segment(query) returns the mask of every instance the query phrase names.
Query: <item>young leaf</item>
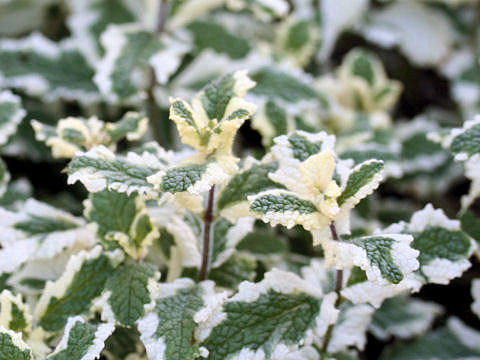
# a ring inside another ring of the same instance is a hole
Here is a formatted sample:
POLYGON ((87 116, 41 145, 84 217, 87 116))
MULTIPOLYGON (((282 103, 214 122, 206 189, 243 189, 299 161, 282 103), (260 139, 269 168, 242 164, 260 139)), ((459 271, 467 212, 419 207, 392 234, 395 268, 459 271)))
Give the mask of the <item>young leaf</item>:
POLYGON ((70 117, 59 121, 56 127, 46 125, 34 120, 31 122, 37 140, 45 142, 47 146, 52 147, 52 153, 55 158, 73 158, 79 152, 88 150, 95 146, 104 145, 114 150, 117 141, 125 137, 129 140, 139 140, 147 130, 148 123, 148 119, 139 113, 131 112, 127 112, 120 121, 113 123, 105 123, 99 120, 95 116, 88 119, 70 117))
POLYGON ((22 339, 21 333, 17 333, 13 331, 0 326, 0 359, 11 360, 34 360, 31 349, 28 346, 22 339))
POLYGON ((205 357, 208 353, 193 342, 195 331, 198 326, 198 317, 202 316, 202 311, 208 310, 208 306, 212 306, 222 298, 225 294, 216 295, 213 288, 213 283, 209 281, 196 284, 191 279, 177 279, 175 282, 161 285, 161 290, 157 298, 155 308, 138 322, 138 328, 141 335, 140 339, 145 346, 149 358, 157 360, 192 360, 201 356, 205 357))
POLYGON ((123 254, 118 250, 114 252, 102 252, 102 247, 98 246, 88 252, 83 251, 71 257, 66 267, 65 271, 59 279, 53 282, 49 281, 46 286, 35 308, 35 316, 38 320, 38 325, 48 332, 57 332, 63 329, 67 321, 68 317, 90 313, 92 301, 101 294, 105 287, 105 283, 113 274, 116 267, 123 259, 123 254))
POLYGON ((0 294, 0 325, 15 332, 22 332, 26 334, 30 332, 32 327, 32 317, 29 306, 22 301, 22 297, 19 293, 15 296, 8 290, 3 290, 0 294))
MULTIPOLYGON (((78 154, 69 164, 67 168, 68 178, 68 183, 72 184, 77 181, 81 181, 89 192, 98 192, 106 189, 129 194, 136 192, 142 195, 153 196, 157 195, 152 186, 147 180, 147 178, 166 166, 161 160, 147 151, 140 155, 133 152, 128 153, 126 157, 114 154, 114 153, 102 145, 92 149, 87 152, 78 154)), ((169 159, 169 154, 165 153, 165 159, 169 159)))
POLYGON ((47 360, 91 360, 98 359, 104 347, 105 340, 113 333, 115 326, 111 323, 106 323, 95 325, 86 323, 84 319, 78 316, 68 318, 63 336, 56 348, 54 352, 47 356, 47 360))
POLYGON ((68 39, 58 44, 53 42, 38 33, 34 33, 27 37, 20 39, 6 39, 0 41, 0 86, 19 88, 32 95, 43 96, 46 100, 51 101, 58 99, 77 100, 84 103, 89 103, 99 100, 99 95, 96 86, 92 80, 94 74, 93 70, 81 53, 75 47, 72 41, 68 39))
POLYGON ((206 326, 201 325, 197 335, 209 352, 209 359, 215 360, 238 356, 239 358, 256 356, 260 358, 271 359, 274 353, 280 349, 298 350, 298 344, 309 345, 314 338, 321 338, 325 333, 330 323, 335 322, 338 312, 333 306, 335 295, 331 294, 324 296, 320 290, 314 288, 305 281, 293 274, 277 270, 265 274, 265 279, 259 283, 243 282, 239 287, 238 293, 226 301, 223 305, 221 316, 217 316, 215 322, 206 326), (246 312, 249 316, 245 317, 246 312))
POLYGON ((159 236, 158 230, 151 221, 146 209, 145 201, 139 196, 135 194, 128 195, 114 191, 108 191, 104 190, 96 193, 92 193, 85 204, 85 215, 88 220, 97 224, 97 233, 101 239, 103 239, 107 245, 115 248, 119 246, 130 256, 137 260, 145 257, 149 247, 155 238, 159 236))
POLYGON ((418 336, 424 333, 431 327, 435 317, 442 313, 442 308, 435 303, 407 297, 408 296, 399 296, 385 300, 381 307, 374 314, 370 326, 370 330, 379 340, 387 340, 392 336, 406 339, 411 337, 418 336))
POLYGON ((5 90, 6 91, 0 91, 0 146, 6 144, 10 136, 15 133, 19 124, 25 116, 26 112, 21 106, 21 98, 13 94, 9 91, 5 90))
POLYGON ((144 316, 146 311, 154 307, 155 303, 154 299, 158 292, 158 281, 160 278, 160 274, 153 265, 145 263, 140 264, 126 264, 118 267, 112 277, 107 280, 103 294, 96 302, 94 306, 101 309, 102 313, 102 319, 111 322, 124 326, 133 326, 138 319, 144 316))

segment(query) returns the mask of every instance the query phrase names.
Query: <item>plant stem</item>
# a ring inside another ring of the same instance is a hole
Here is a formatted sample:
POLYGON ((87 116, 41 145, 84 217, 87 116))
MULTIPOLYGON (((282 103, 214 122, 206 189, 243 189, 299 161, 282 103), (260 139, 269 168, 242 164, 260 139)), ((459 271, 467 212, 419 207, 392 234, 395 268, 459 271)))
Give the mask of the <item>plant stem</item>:
POLYGON ((200 282, 201 281, 206 280, 208 276, 210 256, 210 250, 212 238, 211 233, 211 227, 213 220, 213 214, 215 191, 215 184, 209 189, 207 208, 204 215, 204 224, 203 241, 202 258, 202 262, 198 278, 200 282))
MULTIPOLYGON (((154 93, 156 82, 155 74, 153 68, 151 68, 149 77, 150 77, 149 85, 147 91, 147 95, 146 106, 148 115, 152 129, 154 139, 163 146, 169 147, 170 140, 169 131, 170 127, 168 121, 166 125, 162 126, 161 119, 161 110, 156 101, 154 93)), ((160 0, 160 3, 157 15, 157 19, 154 32, 159 36, 164 32, 169 13, 169 4, 168 0, 160 0)))
MULTIPOLYGON (((341 303, 341 295, 340 293, 342 289, 343 281, 343 270, 336 270, 336 274, 335 291, 337 295, 337 298, 335 303, 335 307, 338 308, 341 303)), ((331 340, 335 324, 330 324, 325 335, 325 338, 322 349, 322 359, 327 352, 328 346, 331 340)), ((332 237, 335 241, 339 241, 339 239, 335 224, 334 222, 330 222, 330 229, 332 237)))

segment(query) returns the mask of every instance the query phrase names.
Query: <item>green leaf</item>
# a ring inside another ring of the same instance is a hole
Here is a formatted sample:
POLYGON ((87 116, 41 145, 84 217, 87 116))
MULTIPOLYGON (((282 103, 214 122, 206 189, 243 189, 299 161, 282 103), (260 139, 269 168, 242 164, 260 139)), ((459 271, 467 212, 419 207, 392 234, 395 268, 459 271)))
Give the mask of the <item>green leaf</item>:
POLYGON ((350 208, 354 206, 363 198, 369 195, 376 188, 377 188, 382 177, 382 173, 384 166, 383 161, 377 160, 370 160, 357 165, 351 172, 345 186, 337 200, 338 205, 341 207, 345 207, 350 208))
POLYGON ((243 37, 231 32, 224 26, 211 20, 209 21, 196 21, 186 27, 191 31, 194 39, 194 43, 199 51, 209 48, 213 49, 218 53, 224 53, 233 59, 239 59, 245 57, 249 52, 251 47, 248 41, 243 37))
POLYGON ((0 41, 0 71, 1 79, 0 86, 8 87, 10 86, 21 89, 32 95, 42 95, 48 100, 54 100, 58 98, 70 100, 77 100, 87 103, 98 100, 97 86, 92 81, 94 73, 91 67, 81 53, 76 49, 72 47, 68 40, 59 44, 52 42, 37 32, 25 38, 21 39, 0 41), (30 77, 34 76, 35 80, 26 81, 30 77))
POLYGON ((109 313, 113 313, 114 318, 109 320, 117 323, 123 326, 133 326, 137 320, 145 315, 145 306, 149 305, 153 307, 154 303, 152 291, 155 291, 160 274, 153 265, 145 263, 139 264, 128 264, 118 267, 112 277, 109 278, 105 286, 107 302, 103 305, 109 309, 109 313))
POLYGON ((48 360, 91 360, 98 359, 103 348, 105 340, 111 335, 115 328, 113 324, 109 323, 105 324, 98 324, 94 325, 85 322, 82 317, 79 316, 68 319, 64 334, 60 342, 57 346, 54 352, 47 357, 48 360))
POLYGON ((89 252, 82 251, 78 254, 71 257, 62 276, 54 282, 48 282, 35 310, 36 317, 38 318, 38 325, 49 332, 56 332, 61 330, 65 326, 68 317, 83 314, 88 314, 91 310, 91 301, 101 295, 107 281, 114 273, 115 266, 124 258, 120 252, 106 253, 103 252, 99 245, 89 252))
POLYGON ((431 327, 436 316, 442 313, 442 308, 435 303, 412 298, 405 296, 398 296, 384 301, 380 309, 376 310, 373 317, 370 326, 370 331, 378 338, 382 340, 387 340, 392 336, 403 338, 408 338, 420 335, 425 332, 431 327))
POLYGON ((470 156, 480 152, 480 125, 475 125, 468 128, 465 131, 454 137, 453 141, 451 142, 450 149, 454 154, 466 153, 470 156))
POLYGON ((268 174, 277 170, 279 165, 276 161, 264 164, 255 164, 246 170, 240 172, 233 177, 223 189, 218 198, 217 206, 219 210, 223 209, 243 201, 247 201, 247 196, 259 193, 265 190, 276 188, 282 188, 283 186, 269 179, 268 174))
POLYGON ((283 238, 277 235, 267 233, 259 232, 252 232, 243 238, 239 244, 238 243, 237 249, 241 251, 246 251, 258 255, 281 254, 287 252, 289 247, 287 241, 283 238))
POLYGON ((197 312, 205 305, 203 299, 206 293, 213 293, 213 286, 207 287, 204 283, 196 285, 190 279, 178 279, 173 283, 164 285, 164 295, 156 299, 156 304, 154 309, 138 322, 138 328, 141 335, 140 339, 146 347, 147 353, 150 358, 155 358, 173 360, 192 360, 197 358, 200 354, 199 346, 193 345, 194 332, 197 327, 194 317, 197 312))
POLYGON ((4 145, 8 140, 10 136, 16 132, 18 125, 26 115, 26 111, 21 107, 21 98, 13 94, 9 91, 0 91, 0 146, 4 145))
POLYGON ((145 153, 140 156, 134 153, 130 153, 125 157, 116 155, 104 146, 98 146, 72 159, 67 168, 68 179, 68 183, 72 184, 78 181, 82 182, 89 192, 96 192, 108 189, 129 194, 133 192, 137 192, 141 194, 154 195, 153 187, 147 180, 148 177, 156 173, 165 166, 159 159, 153 158, 151 154, 145 153))
POLYGON ((466 234, 461 231, 454 231, 439 227, 427 227, 421 232, 413 235, 415 239, 412 246, 420 251, 419 260, 422 266, 429 263, 435 259, 447 259, 451 261, 457 261, 465 258, 469 256, 472 245, 471 239, 466 234))
POLYGON ((127 195, 113 191, 103 191, 90 194, 89 200, 86 204, 85 214, 88 220, 97 224, 97 233, 107 246, 115 248, 119 246, 129 255, 136 259, 142 258, 147 255, 148 248, 159 235, 158 231, 151 221, 147 213, 145 202, 136 194, 127 195))
POLYGON ((0 360, 33 360, 33 356, 30 349, 23 341, 20 333, 16 333, 12 331, 0 326, 0 360))

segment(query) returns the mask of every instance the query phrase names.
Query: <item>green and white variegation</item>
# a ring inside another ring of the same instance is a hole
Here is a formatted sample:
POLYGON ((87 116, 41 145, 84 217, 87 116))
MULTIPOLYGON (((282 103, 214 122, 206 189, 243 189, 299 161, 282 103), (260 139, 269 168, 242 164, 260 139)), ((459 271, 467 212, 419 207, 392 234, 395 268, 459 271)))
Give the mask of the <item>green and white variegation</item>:
POLYGON ((188 44, 180 39, 173 39, 165 35, 161 37, 157 34, 136 24, 120 25, 111 24, 101 36, 101 43, 106 52, 96 69, 95 82, 106 99, 111 102, 139 101, 141 97, 141 93, 145 91, 148 86, 149 65, 153 67, 156 79, 161 84, 166 83, 170 75, 177 70, 183 56, 189 48, 188 44))
POLYGON ((390 231, 401 232, 411 234, 414 238, 411 246, 420 252, 418 259, 420 266, 418 271, 419 279, 426 283, 447 284, 453 279, 462 275, 471 265, 469 258, 477 248, 477 244, 472 238, 462 231, 460 221, 449 219, 441 209, 434 209, 432 205, 428 204, 424 209, 414 213, 408 223, 402 222, 390 226, 384 231, 390 231))
POLYGON ((160 290, 155 298, 156 306, 138 322, 138 328, 141 340, 145 346, 149 358, 157 360, 179 359, 192 360, 201 357, 207 357, 209 353, 205 347, 200 346, 196 340, 196 333, 201 330, 202 324, 206 323, 214 317, 219 316, 220 307, 227 296, 226 292, 215 293, 214 282, 206 281, 196 284, 190 279, 182 278, 170 283, 160 284, 160 290))
POLYGON ((117 155, 103 145, 99 145, 84 153, 78 153, 72 160, 67 167, 68 179, 68 183, 72 184, 78 181, 82 182, 89 192, 98 192, 106 189, 129 194, 135 192, 150 197, 156 196, 157 192, 153 189, 153 185, 148 182, 147 178, 157 173, 160 169, 164 169, 173 159, 172 152, 162 151, 163 157, 159 158, 157 154, 145 151, 141 154, 130 152, 125 156, 117 155))
POLYGON ((42 294, 34 310, 34 315, 37 320, 37 324, 49 333, 53 333, 61 331, 66 324, 69 317, 80 315, 90 315, 92 308, 92 304, 94 299, 100 296, 105 287, 107 280, 113 275, 118 264, 123 261, 124 257, 123 253, 119 250, 112 252, 106 252, 102 250, 101 246, 97 246, 89 251, 83 251, 71 257, 62 276, 56 281, 48 281, 42 294))
POLYGON ((8 329, 0 325, 0 358, 4 359, 19 360, 34 360, 32 352, 30 348, 22 339, 22 334, 8 329))
POLYGON ((86 151, 98 145, 105 145, 115 151, 116 142, 125 137, 129 140, 138 140, 143 136, 147 129, 148 125, 148 119, 141 114, 133 112, 127 112, 117 123, 105 123, 94 116, 88 119, 71 117, 59 120, 56 127, 43 124, 35 120, 31 123, 35 132, 36 140, 44 142, 52 149, 52 153, 55 158, 74 158, 77 152, 86 151))
POLYGON ((83 219, 75 217, 68 213, 32 199, 28 199, 18 212, 12 212, 0 207, 1 218, 0 227, 2 233, 0 255, 0 272, 11 272, 17 270, 23 263, 33 260, 44 260, 52 258, 66 250, 74 247, 78 249, 92 247, 96 242, 94 231, 88 227, 83 219))
POLYGON ((98 359, 103 348, 106 340, 113 332, 115 328, 114 323, 107 323, 93 324, 87 323, 81 316, 77 316, 68 318, 65 328, 63 336, 53 352, 47 356, 47 360, 60 360, 64 359, 75 360, 91 360, 98 359))
POLYGON ((158 230, 151 220, 147 212, 145 200, 136 194, 130 194, 120 193, 113 191, 104 190, 90 195, 89 199, 85 201, 85 208, 84 213, 86 218, 90 221, 96 224, 98 236, 104 241, 107 248, 112 247, 114 248, 119 247, 128 255, 136 260, 142 259, 147 255, 148 250, 154 239, 158 238, 159 234, 158 230))
POLYGON ((288 13, 289 9, 289 3, 285 0, 227 0, 227 5, 231 10, 239 11, 245 9, 252 11, 255 16, 264 21, 268 21, 272 18, 284 17, 288 13))
POLYGON ((0 146, 6 144, 10 136, 15 133, 19 124, 26 115, 26 111, 22 108, 21 103, 20 97, 15 95, 6 89, 5 91, 0 91, 0 146))
POLYGON ((155 299, 158 295, 160 274, 153 265, 146 263, 121 264, 112 276, 107 280, 104 291, 100 297, 94 301, 93 308, 101 311, 102 320, 109 322, 118 324, 122 326, 132 326, 142 317, 155 306, 155 299))
POLYGON ((422 335, 432 326, 433 322, 438 315, 442 314, 443 310, 438 304, 404 296, 399 296, 385 300, 380 308, 375 311, 369 329, 379 340, 387 340, 392 336, 405 339, 422 335))
POLYGON ((339 316, 332 333, 332 337, 328 345, 327 351, 330 353, 335 353, 348 350, 350 347, 354 347, 360 350, 364 350, 367 340, 367 332, 374 310, 372 306, 366 304, 354 305, 347 301, 340 305, 339 309, 340 311, 339 316))
POLYGON ((453 317, 447 320, 447 326, 439 328, 412 342, 406 343, 398 343, 388 348, 382 355, 381 359, 386 360, 437 359, 449 359, 453 360, 476 359, 480 357, 480 349, 478 345, 480 342, 480 333, 476 330, 467 326, 457 318, 453 317))
POLYGON ((198 153, 186 159, 180 165, 158 172, 147 180, 160 190, 172 193, 188 192, 197 195, 210 189, 213 185, 225 183, 238 169, 238 158, 232 155, 232 147, 235 136, 240 127, 252 114, 256 107, 244 99, 245 95, 256 84, 246 75, 246 71, 237 71, 214 81, 205 86, 194 98, 191 105, 180 99, 170 99, 170 118, 176 123, 182 142, 193 147, 198 153))
POLYGON ((276 171, 268 175, 270 179, 282 185, 285 189, 266 190, 258 194, 249 196, 250 210, 255 216, 274 225, 281 224, 289 228, 295 225, 301 225, 308 230, 322 231, 323 236, 330 237, 329 223, 336 221, 340 233, 349 232, 349 212, 360 200, 369 195, 377 188, 382 178, 383 162, 378 160, 369 160, 359 164, 352 169, 349 168, 350 162, 337 161, 332 150, 335 138, 323 132, 316 134, 310 134, 299 131, 292 134, 279 137, 275 139, 276 145, 272 147, 272 158, 280 164, 276 171))
POLYGON ((420 252, 412 247, 413 236, 405 234, 390 234, 386 233, 338 241, 323 238, 321 233, 313 233, 314 237, 321 236, 315 241, 321 244, 325 254, 325 265, 328 267, 334 267, 338 269, 352 268, 356 266, 364 270, 369 281, 381 284, 399 284, 412 273, 420 267, 417 258, 420 252))
POLYGON ((41 96, 48 101, 53 101, 57 99, 77 100, 83 103, 91 103, 99 100, 99 94, 96 86, 93 81, 94 70, 77 48, 71 38, 57 44, 38 33, 33 33, 27 37, 18 39, 1 39, 0 44, 0 86, 17 88, 23 90, 32 95, 41 96))
POLYGON ((32 329, 32 317, 29 305, 23 302, 21 294, 12 294, 9 290, 5 289, 0 294, 0 326, 14 331, 15 332, 21 332, 24 334, 28 334, 32 329))
POLYGON ((475 313, 480 319, 480 279, 476 279, 472 281, 471 290, 471 294, 474 301, 473 302, 471 306, 472 312, 475 313))
POLYGON ((455 160, 464 162, 465 170, 465 176, 472 181, 470 188, 469 194, 462 197, 462 208, 465 209, 480 195, 480 179, 479 175, 480 163, 480 148, 478 144, 480 143, 480 116, 476 116, 473 120, 467 121, 464 123, 462 128, 456 128, 447 133, 432 133, 428 135, 430 139, 441 143, 442 147, 454 154, 455 160))
POLYGON ((10 179, 11 177, 6 165, 2 159, 0 157, 0 199, 6 193, 9 185, 10 179))
POLYGON ((212 307, 209 314, 205 314, 206 321, 200 323, 195 336, 208 351, 210 359, 268 359, 283 358, 290 353, 298 351, 299 343, 303 345, 319 344, 327 330, 328 326, 337 320, 338 311, 334 306, 336 295, 332 293, 324 295, 321 288, 312 287, 310 283, 291 273, 278 270, 273 270, 265 274, 265 279, 258 283, 242 282, 239 286, 239 291, 222 304, 212 307), (247 318, 243 317, 246 312, 251 315, 247 318), (283 331, 278 332, 279 326, 283 331))

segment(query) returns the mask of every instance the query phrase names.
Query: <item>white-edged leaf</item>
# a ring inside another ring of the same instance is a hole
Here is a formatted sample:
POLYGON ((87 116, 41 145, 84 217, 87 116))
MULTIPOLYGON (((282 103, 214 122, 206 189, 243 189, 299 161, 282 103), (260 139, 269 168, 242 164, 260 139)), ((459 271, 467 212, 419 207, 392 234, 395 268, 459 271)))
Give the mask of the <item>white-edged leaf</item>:
POLYGON ((141 28, 138 24, 119 25, 111 24, 101 36, 101 43, 106 52, 98 66, 95 77, 95 81, 103 95, 111 102, 122 102, 133 99, 139 99, 140 92, 145 90, 149 83, 145 81, 150 69, 149 65, 153 66, 157 81, 165 84, 169 77, 178 67, 184 53, 188 50, 188 46, 181 40, 174 40, 168 37, 160 37, 154 32, 141 28))
POLYGON ((21 101, 20 97, 15 95, 7 90, 3 90, 5 91, 0 91, 0 146, 5 144, 8 140, 11 135, 15 133, 19 124, 25 116, 26 112, 21 106, 21 101))
POLYGON ((48 281, 35 309, 34 314, 38 321, 38 325, 48 332, 57 332, 62 330, 66 323, 69 317, 83 314, 87 315, 90 313, 92 301, 100 295, 104 289, 106 281, 112 276, 117 266, 124 258, 123 253, 119 250, 112 252, 104 252, 99 245, 88 252, 83 251, 71 257, 62 276, 54 282, 48 281))
POLYGON ((458 318, 449 318, 447 326, 435 330, 420 339, 404 344, 397 344, 385 351, 381 358, 383 360, 387 359, 392 360, 453 360, 476 359, 480 358, 480 350, 478 346, 480 339, 480 332, 466 326, 458 318))
POLYGON ((348 350, 351 347, 355 347, 356 349, 363 350, 367 341, 367 332, 374 310, 372 306, 366 304, 354 305, 347 301, 340 306, 340 311, 339 316, 332 333, 332 337, 330 341, 327 349, 329 353, 335 353, 348 350))
POLYGON ((127 254, 136 260, 144 258, 147 254, 149 246, 152 244, 153 240, 159 236, 158 230, 149 217, 144 200, 136 194, 127 194, 104 190, 96 193, 92 193, 89 198, 85 203, 85 216, 90 222, 94 222, 97 226, 97 233, 100 238, 105 241, 107 247, 119 247, 127 254))
POLYGON ((38 33, 33 33, 27 37, 19 39, 4 39, 0 41, 0 86, 12 87, 24 90, 31 95, 42 96, 49 102, 58 99, 77 100, 83 103, 91 103, 99 99, 97 87, 92 81, 94 72, 84 57, 76 48, 72 40, 68 39, 57 44, 38 33))
POLYGON ((0 326, 0 358, 7 360, 34 360, 32 352, 28 345, 23 341, 21 333, 17 333, 13 331, 0 326))
POLYGON ((267 21, 273 18, 283 17, 283 16, 287 15, 289 8, 289 3, 285 0, 227 0, 227 5, 233 10, 239 11, 240 10, 247 9, 253 12, 253 14, 263 21, 267 21))
POLYGON ((129 140, 139 140, 147 130, 148 124, 148 119, 141 114, 134 112, 127 112, 117 123, 105 123, 94 116, 87 119, 70 117, 59 120, 56 127, 44 124, 34 120, 31 123, 34 130, 36 139, 43 142, 52 149, 52 153, 55 158, 73 158, 78 152, 85 151, 99 145, 104 145, 114 150, 118 141, 125 137, 129 140))
MULTIPOLYGON (((160 159, 151 153, 145 152, 140 155, 133 152, 128 153, 127 156, 116 155, 104 146, 100 145, 84 153, 78 153, 76 157, 72 159, 67 168, 68 178, 68 183, 72 184, 78 181, 82 182, 89 192, 95 192, 101 191, 106 189, 129 194, 136 192, 143 195, 152 196, 156 195, 152 185, 147 181, 147 177, 151 176, 167 165, 160 159)), ((165 152, 166 160, 170 157, 169 153, 165 152)))
POLYGON ((324 336, 329 325, 336 321, 338 312, 334 307, 336 295, 332 293, 324 296, 322 290, 313 287, 306 281, 291 273, 277 270, 273 270, 265 274, 265 279, 258 283, 244 282, 240 284, 238 293, 224 302, 219 312, 206 324, 200 324, 196 334, 199 340, 203 340, 202 344, 209 352, 209 359, 239 359, 248 358, 269 359, 298 349, 299 344, 308 345, 324 336), (246 312, 249 316, 245 317, 246 312))
POLYGON ((472 281, 471 290, 471 294, 474 301, 473 302, 471 306, 471 309, 473 313, 475 313, 480 319, 480 279, 475 279, 472 281))
POLYGON ((144 263, 138 264, 128 264, 120 265, 106 282, 104 291, 99 299, 95 301, 94 307, 101 310, 103 320, 125 326, 133 326, 138 319, 144 316, 146 312, 152 309, 155 305, 155 298, 159 290, 158 280, 160 279, 160 274, 153 265, 144 263))
POLYGON ((30 310, 29 305, 24 303, 20 294, 14 295, 8 290, 6 289, 0 293, 0 326, 11 330, 15 332, 22 332, 27 335, 32 329, 32 316, 30 310))
POLYGON ((8 188, 9 182, 11 177, 6 165, 2 159, 0 157, 0 199, 5 194, 8 188))
POLYGON ((212 281, 207 281, 196 285, 191 279, 181 278, 172 283, 161 284, 159 293, 155 300, 156 306, 138 322, 138 328, 141 335, 140 339, 144 344, 150 359, 159 360, 192 360, 201 356, 206 357, 208 352, 194 343, 195 332, 205 316, 210 311, 218 307, 226 296, 226 293, 215 294, 212 281))
POLYGON ((81 316, 77 316, 68 318, 63 337, 52 353, 47 356, 47 360, 91 360, 98 359, 103 348, 106 340, 113 332, 115 328, 114 323, 88 324, 81 316))
MULTIPOLYGON (((417 258, 419 255, 419 251, 412 248, 413 236, 402 234, 383 234, 361 237, 343 241, 337 241, 322 237, 318 240, 324 249, 326 266, 332 266, 338 269, 350 268, 357 266, 366 272, 368 280, 372 282, 398 284, 404 280, 407 276, 417 270, 419 266, 417 258)), ((314 236, 322 234, 314 234, 314 236)))
POLYGON ((0 270, 6 272, 13 272, 21 265, 29 260, 52 258, 65 250, 76 246, 80 248, 87 248, 93 245, 96 241, 93 231, 88 227, 83 219, 75 217, 68 213, 32 199, 28 199, 17 213, 0 208, 1 217, 0 226, 3 235, 0 241, 2 248, 0 252, 0 270))
POLYGON ((472 181, 470 188, 469 194, 462 197, 462 208, 465 209, 480 195, 480 178, 478 174, 480 167, 480 116, 477 115, 474 119, 464 123, 462 128, 455 128, 446 134, 432 133, 428 135, 430 139, 441 143, 442 147, 448 150, 455 156, 455 160, 465 162, 465 176, 472 181))
POLYGON ((436 316, 440 315, 443 311, 442 307, 435 303, 421 300, 404 296, 399 296, 385 300, 380 308, 375 311, 369 329, 379 340, 387 340, 393 336, 405 339, 421 335, 427 331, 431 327, 436 316))

